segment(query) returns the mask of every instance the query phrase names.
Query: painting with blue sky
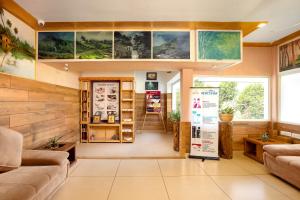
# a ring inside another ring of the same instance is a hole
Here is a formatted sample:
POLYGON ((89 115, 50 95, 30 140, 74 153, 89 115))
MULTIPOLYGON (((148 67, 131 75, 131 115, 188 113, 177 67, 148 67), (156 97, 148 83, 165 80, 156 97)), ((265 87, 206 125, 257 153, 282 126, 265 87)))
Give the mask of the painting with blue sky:
POLYGON ((156 59, 190 59, 190 32, 188 31, 156 31, 154 32, 153 33, 153 58, 156 59))

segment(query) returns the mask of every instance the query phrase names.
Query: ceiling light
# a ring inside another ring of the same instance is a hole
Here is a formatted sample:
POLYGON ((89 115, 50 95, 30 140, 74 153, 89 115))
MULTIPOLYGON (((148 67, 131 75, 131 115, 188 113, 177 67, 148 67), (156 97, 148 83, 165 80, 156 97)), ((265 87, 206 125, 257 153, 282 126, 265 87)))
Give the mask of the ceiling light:
POLYGON ((69 65, 66 63, 64 66, 64 70, 67 71, 69 71, 69 65))
POLYGON ((262 28, 268 24, 266 23, 260 23, 260 25, 259 23, 257 27, 259 28, 262 28))

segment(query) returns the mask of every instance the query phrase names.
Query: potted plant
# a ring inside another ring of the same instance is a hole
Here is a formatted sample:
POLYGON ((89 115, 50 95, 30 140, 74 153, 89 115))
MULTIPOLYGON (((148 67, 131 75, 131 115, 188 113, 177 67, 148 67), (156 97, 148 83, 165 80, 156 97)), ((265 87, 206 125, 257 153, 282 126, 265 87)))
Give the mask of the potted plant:
POLYGON ((179 127, 180 121, 180 112, 178 111, 172 111, 170 114, 169 119, 172 123, 173 127, 173 148, 175 151, 179 151, 179 137, 180 125, 179 127))
POLYGON ((64 136, 56 136, 51 138, 50 138, 47 143, 46 146, 47 149, 53 150, 61 147, 61 143, 59 143, 60 139, 64 136))
POLYGON ((233 120, 234 108, 230 106, 225 106, 227 107, 222 108, 220 111, 219 117, 221 121, 225 122, 229 122, 233 120))

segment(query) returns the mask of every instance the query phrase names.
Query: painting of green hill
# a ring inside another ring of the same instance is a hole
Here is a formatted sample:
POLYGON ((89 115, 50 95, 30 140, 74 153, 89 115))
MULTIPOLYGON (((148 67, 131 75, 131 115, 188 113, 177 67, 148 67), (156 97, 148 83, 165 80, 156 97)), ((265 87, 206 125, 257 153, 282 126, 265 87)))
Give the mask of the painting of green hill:
POLYGON ((190 59, 190 32, 188 31, 183 32, 175 31, 156 31, 158 32, 153 32, 153 58, 156 59, 190 59))
POLYGON ((41 59, 74 59, 74 32, 39 32, 38 35, 38 58, 41 59))
POLYGON ((112 41, 113 33, 110 31, 95 31, 91 32, 76 32, 76 58, 81 59, 112 59, 112 41))
POLYGON ((237 60, 241 59, 241 32, 239 31, 198 31, 198 59, 203 60, 237 60))

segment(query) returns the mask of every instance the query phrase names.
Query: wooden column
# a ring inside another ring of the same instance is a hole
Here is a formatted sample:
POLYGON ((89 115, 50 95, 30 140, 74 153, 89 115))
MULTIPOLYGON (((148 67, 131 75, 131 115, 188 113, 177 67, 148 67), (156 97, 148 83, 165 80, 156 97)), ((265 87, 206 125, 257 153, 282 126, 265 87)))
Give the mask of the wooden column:
POLYGON ((233 131, 233 127, 232 122, 219 122, 219 156, 222 158, 228 159, 232 159, 233 155, 232 138, 233 131))

